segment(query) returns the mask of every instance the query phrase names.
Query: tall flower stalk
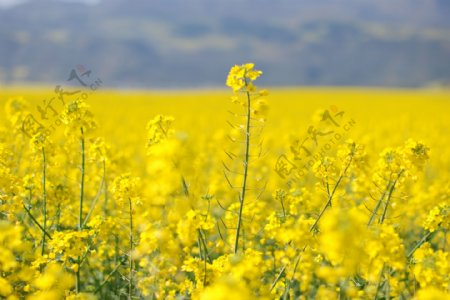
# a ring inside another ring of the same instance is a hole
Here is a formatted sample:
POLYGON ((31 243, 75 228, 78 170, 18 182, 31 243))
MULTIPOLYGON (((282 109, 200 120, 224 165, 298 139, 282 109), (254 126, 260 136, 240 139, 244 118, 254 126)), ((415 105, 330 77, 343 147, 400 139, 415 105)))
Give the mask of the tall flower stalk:
MULTIPOLYGON (((86 136, 88 133, 96 128, 96 124, 87 104, 82 100, 78 99, 67 104, 62 115, 62 121, 66 126, 65 131, 65 135, 71 137, 76 141, 80 143, 81 149, 81 161, 80 172, 81 170, 80 183, 79 210, 77 229, 81 232, 84 226, 83 211, 85 187, 85 171, 86 153, 85 144, 86 136)), ((76 286, 75 288, 77 293, 81 292, 81 279, 80 277, 81 265, 84 259, 80 256, 77 258, 76 279, 76 286)))
MULTIPOLYGON (((239 237, 241 228, 242 220, 242 215, 247 186, 248 169, 249 161, 250 139, 250 123, 251 119, 250 114, 251 99, 250 95, 248 91, 246 91, 247 101, 247 113, 246 120, 247 118, 245 133, 245 147, 244 162, 243 167, 244 165, 244 171, 242 187, 240 194, 239 200, 240 202, 238 220, 236 232, 235 242, 234 249, 234 253, 238 253, 239 241, 239 237)), ((245 84, 247 88, 247 80, 245 80, 245 84)))
POLYGON ((83 210, 84 194, 85 174, 85 141, 83 128, 82 127, 80 128, 81 134, 80 142, 81 144, 81 168, 80 189, 79 210, 79 224, 78 226, 79 230, 82 230, 83 224, 83 210))
POLYGON ((43 163, 42 167, 43 169, 42 180, 43 194, 42 199, 43 197, 43 223, 42 242, 41 255, 44 255, 45 251, 46 236, 47 224, 47 203, 46 182, 46 162, 45 147, 42 147, 42 157, 43 163))
POLYGON ((129 206, 129 275, 128 298, 129 299, 133 298, 132 297, 133 289, 133 260, 132 256, 133 248, 133 211, 131 198, 128 198, 129 206))
MULTIPOLYGON (((245 107, 245 118, 244 141, 243 170, 242 184, 240 188, 239 199, 239 208, 234 247, 234 253, 236 254, 239 249, 240 234, 243 226, 243 211, 245 203, 246 195, 248 188, 248 175, 249 167, 251 127, 251 121, 254 114, 259 113, 259 111, 252 106, 252 97, 259 96, 253 83, 262 73, 262 71, 254 69, 254 64, 249 63, 238 66, 238 65, 232 67, 227 78, 226 84, 233 89, 235 95, 232 97, 232 101, 245 107), (239 94, 245 94, 245 100, 240 100, 239 94)), ((265 91, 260 91, 264 94, 265 94, 265 91)), ((261 103, 255 106, 261 106, 261 103)), ((239 126, 241 129, 243 126, 239 126)))
MULTIPOLYGON (((85 141, 83 128, 81 127, 80 129, 81 135, 80 141, 81 145, 81 170, 80 187, 79 210, 79 219, 78 230, 81 231, 83 227, 83 209, 84 195, 85 173, 85 141)), ((81 282, 80 275, 80 271, 81 257, 78 257, 78 268, 76 272, 76 292, 79 293, 80 291, 81 282)))
POLYGON ((113 191, 119 207, 118 208, 124 211, 128 210, 128 218, 129 240, 128 263, 129 274, 128 281, 128 299, 133 298, 134 284, 133 278, 134 268, 133 254, 135 241, 134 235, 133 220, 133 210, 134 206, 140 202, 139 185, 140 187, 140 179, 136 177, 131 177, 130 174, 125 174, 118 177, 114 180, 113 186, 113 191))
POLYGON ((36 154, 40 154, 42 158, 42 177, 41 181, 42 185, 42 212, 43 220, 42 225, 39 226, 42 232, 41 245, 41 255, 44 255, 46 247, 46 239, 48 234, 47 231, 47 169, 46 148, 49 144, 48 138, 43 131, 40 130, 37 134, 35 134, 31 140, 31 144, 33 149, 36 154))

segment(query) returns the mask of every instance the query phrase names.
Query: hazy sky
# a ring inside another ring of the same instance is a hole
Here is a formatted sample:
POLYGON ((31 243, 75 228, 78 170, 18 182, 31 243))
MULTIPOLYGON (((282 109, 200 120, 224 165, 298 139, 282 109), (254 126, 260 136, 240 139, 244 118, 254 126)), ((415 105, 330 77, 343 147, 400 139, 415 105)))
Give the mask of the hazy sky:
MULTIPOLYGON (((31 1, 36 1, 34 0, 0 0, 0 8, 4 7, 8 7, 16 5, 24 2, 31 1)), ((92 3, 96 3, 102 0, 60 0, 58 1, 75 2, 79 2, 92 3)))
POLYGON ((322 85, 419 86, 450 81, 450 0, 196 0, 0 0, 0 29, 0 54, 0 82, 56 82, 66 75, 68 69, 79 63, 94 68, 110 86, 162 87, 198 87, 223 86, 223 72, 232 64, 251 61, 270 71, 262 80, 271 85, 322 85), (68 5, 69 2, 97 4, 93 5, 68 5))
POLYGON ((0 0, 0 7, 6 7, 14 5, 25 1, 23 0, 0 0))

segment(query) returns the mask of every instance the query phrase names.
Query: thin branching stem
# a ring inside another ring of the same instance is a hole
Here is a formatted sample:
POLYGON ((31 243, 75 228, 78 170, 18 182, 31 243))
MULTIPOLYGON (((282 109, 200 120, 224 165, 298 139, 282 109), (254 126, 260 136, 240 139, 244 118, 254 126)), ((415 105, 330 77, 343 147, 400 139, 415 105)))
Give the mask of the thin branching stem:
POLYGON ((132 300, 133 270, 133 257, 132 259, 133 251, 133 219, 132 212, 133 214, 132 207, 132 202, 130 197, 129 200, 129 249, 129 282, 128 299, 132 300))
POLYGON ((397 176, 397 177, 392 184, 389 190, 389 193, 385 204, 384 209, 379 221, 379 224, 382 224, 384 221, 386 217, 387 210, 390 202, 390 200, 395 189, 396 184, 400 178, 404 171, 403 169, 401 170, 400 170, 397 176))
POLYGON ((209 252, 210 251, 208 251, 205 239, 203 230, 202 229, 198 229, 198 233, 201 244, 203 246, 205 257, 208 261, 210 264, 212 261, 210 257, 209 252))
POLYGON ((284 204, 283 197, 280 197, 281 207, 282 205, 283 216, 285 220, 286 218, 286 212, 284 204))
POLYGON ((97 287, 94 293, 97 294, 103 287, 106 284, 122 265, 126 260, 127 259, 124 259, 119 262, 118 262, 111 272, 107 275, 103 282, 97 287))
MULTIPOLYGON (((352 153, 349 157, 348 161, 342 173, 341 173, 332 190, 331 193, 328 193, 328 197, 327 201, 325 205, 318 216, 313 224, 310 228, 310 232, 314 232, 315 231, 320 220, 327 208, 331 206, 331 203, 339 185, 347 172, 350 166, 353 159, 354 153, 352 153)), ((297 256, 293 271, 293 273, 291 281, 293 280, 295 274, 300 260, 301 254, 306 248, 306 244, 301 251, 298 248, 297 252, 296 256, 297 256)), ((291 282, 289 282, 286 287, 283 297, 287 299, 290 287, 291 282)), ((277 281, 273 283, 276 284, 277 281)))
POLYGON ((284 273, 286 269, 287 265, 285 265, 281 270, 273 282, 271 286, 270 290, 271 292, 281 278, 284 273))
POLYGON ((415 246, 411 249, 407 255, 407 258, 410 259, 418 248, 420 248, 425 242, 429 241, 436 232, 437 231, 429 232, 431 231, 427 232, 415 246))
POLYGON ((106 161, 104 158, 103 163, 103 172, 105 180, 104 181, 104 203, 103 207, 104 215, 107 216, 108 214, 108 187, 106 177, 106 161))
POLYGON ((382 285, 382 281, 385 267, 385 264, 383 264, 383 265, 380 272, 379 278, 377 284, 377 288, 376 288, 374 300, 377 300, 378 298, 378 294, 380 290, 382 285))
POLYGON ((206 286, 207 278, 207 253, 206 246, 203 242, 203 240, 201 234, 200 229, 197 230, 198 236, 198 245, 200 254, 200 258, 203 260, 204 264, 203 284, 203 286, 206 286))
POLYGON ((46 184, 46 160, 45 147, 42 147, 43 170, 42 179, 43 195, 42 193, 43 203, 43 219, 42 242, 41 255, 44 255, 45 251, 46 238, 47 222, 47 205, 46 184))
POLYGON ((83 225, 83 215, 82 211, 83 211, 84 191, 85 171, 85 144, 84 133, 83 128, 80 128, 81 132, 81 174, 80 189, 80 193, 79 214, 79 229, 81 232, 83 225))
MULTIPOLYGON (((79 219, 78 230, 81 231, 83 227, 83 216, 82 212, 83 210, 84 192, 85 170, 85 145, 84 132, 82 127, 80 129, 81 133, 81 137, 80 141, 81 143, 81 171, 80 188, 79 215, 79 219)), ((78 269, 76 273, 76 291, 78 294, 81 290, 80 267, 81 257, 78 257, 78 269)))
MULTIPOLYGON (((117 266, 118 265, 120 260, 119 257, 119 253, 120 249, 119 248, 119 244, 120 240, 118 234, 115 234, 114 238, 115 250, 114 255, 115 255, 114 259, 117 266)), ((114 285, 115 292, 116 294, 118 293, 119 281, 119 272, 115 272, 114 285)))
POLYGON ((384 299, 389 300, 390 298, 390 287, 389 280, 390 274, 390 270, 389 266, 387 266, 386 275, 387 279, 386 277, 385 283, 386 281, 385 288, 385 295, 384 299))
POLYGON ((373 210, 370 218, 367 225, 369 227, 375 219, 377 212, 382 203, 387 192, 388 191, 391 184, 391 181, 389 181, 384 191, 378 200, 374 209, 373 210))
POLYGON ((353 158, 353 154, 351 155, 350 155, 347 163, 344 169, 333 188, 334 189, 330 192, 332 193, 328 193, 328 198, 326 203, 313 224, 310 229, 311 233, 312 232, 316 229, 319 222, 323 215, 327 209, 327 208, 331 206, 332 200, 335 194, 337 189, 345 175, 351 163, 353 158))
MULTIPOLYGON (((250 123, 251 117, 251 99, 250 94, 247 90, 246 94, 247 96, 247 114, 246 118, 247 118, 245 134, 245 148, 244 167, 243 182, 241 191, 239 199, 240 201, 238 220, 235 239, 234 252, 236 254, 239 248, 239 242, 240 232, 242 224, 242 216, 245 198, 247 182, 248 172, 249 157, 250 143, 250 129, 251 121, 250 123)), ((246 85, 247 87, 247 82, 246 85)))
POLYGON ((206 256, 204 256, 204 269, 203 284, 204 287, 207 286, 207 263, 206 256))
MULTIPOLYGON (((283 296, 283 300, 285 300, 289 299, 289 291, 292 283, 301 258, 301 254, 300 252, 298 256, 297 256, 292 275, 290 279, 286 285, 286 287, 283 296)), ((302 251, 303 252, 306 248, 306 246, 305 246, 302 251)))
POLYGON ((23 207, 34 224, 36 224, 43 233, 44 234, 51 240, 52 240, 52 238, 51 236, 42 226, 36 219, 32 214, 30 210, 28 209, 24 203, 22 203, 23 207))
POLYGON ((103 168, 103 174, 99 189, 95 197, 92 202, 91 207, 82 224, 83 229, 86 225, 88 221, 94 210, 98 200, 100 197, 105 183, 105 179, 106 173, 105 175, 106 170, 107 169, 103 168))

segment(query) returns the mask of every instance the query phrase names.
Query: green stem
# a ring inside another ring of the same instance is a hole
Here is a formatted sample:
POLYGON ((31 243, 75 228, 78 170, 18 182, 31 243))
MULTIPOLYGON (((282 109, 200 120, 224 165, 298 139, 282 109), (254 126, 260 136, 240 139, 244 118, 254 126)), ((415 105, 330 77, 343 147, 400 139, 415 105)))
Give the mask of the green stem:
POLYGON ((435 231, 431 232, 429 232, 425 234, 422 238, 410 251, 407 255, 407 258, 410 259, 418 248, 424 244, 426 242, 432 238, 432 236, 437 232, 435 231))
MULTIPOLYGON (((78 231, 79 230, 80 232, 83 228, 83 217, 82 210, 83 212, 84 191, 85 169, 85 145, 84 132, 82 127, 80 128, 81 134, 81 171, 80 194, 79 217, 78 231)), ((80 267, 81 257, 78 257, 78 269, 76 273, 76 293, 79 293, 81 290, 81 284, 80 273, 81 265, 80 267)))
MULTIPOLYGON (((286 285, 286 287, 283 296, 283 300, 285 300, 289 299, 289 291, 292 283, 294 279, 295 274, 298 267, 301 256, 301 252, 297 257, 294 267, 292 275, 290 279, 286 285)), ((303 252, 306 248, 306 246, 305 246, 302 251, 303 252)))
POLYGON ((372 213, 367 225, 369 227, 372 223, 374 220, 376 216, 376 214, 378 210, 381 205, 382 201, 383 201, 386 194, 389 189, 390 185, 391 185, 391 181, 389 181, 383 193, 377 202, 377 203, 372 213))
MULTIPOLYGON (((235 254, 238 252, 240 232, 242 224, 242 216, 243 210, 246 191, 247 178, 248 174, 249 155, 250 143, 250 131, 251 109, 251 99, 250 94, 247 90, 246 94, 247 96, 247 120, 245 134, 246 135, 245 140, 245 149, 244 168, 243 183, 242 188, 239 199, 240 203, 237 228, 236 233, 234 249, 235 254)), ((247 87, 247 82, 246 85, 247 87)))
POLYGON ((204 287, 206 286, 207 276, 207 254, 206 248, 203 244, 201 240, 201 234, 199 228, 198 231, 198 243, 200 258, 203 260, 204 264, 203 284, 203 288, 204 287))
POLYGON ((275 287, 278 281, 280 280, 286 269, 286 264, 281 270, 278 275, 275 279, 271 286, 270 291, 272 291, 274 287, 275 287))
POLYGON ((94 292, 96 295, 102 288, 111 278, 117 271, 125 261, 126 260, 123 260, 116 264, 116 265, 113 269, 106 277, 104 281, 98 286, 94 292))
POLYGON ((283 199, 283 195, 281 198, 280 196, 280 201, 283 213, 283 220, 284 218, 283 223, 286 219, 286 212, 283 199))
POLYGON ((94 210, 98 200, 100 198, 105 182, 105 167, 103 170, 103 177, 102 177, 99 189, 94 199, 93 199, 91 207, 82 224, 83 229, 86 225, 90 217, 94 210))
POLYGON ((377 288, 375 292, 375 295, 374 300, 377 300, 378 298, 378 294, 381 288, 382 282, 385 266, 385 264, 383 264, 383 265, 380 272, 379 279, 377 284, 377 288))
POLYGON ((389 281, 390 273, 390 269, 388 265, 386 275, 387 276, 386 280, 385 291, 385 295, 384 299, 389 300, 390 298, 390 286, 389 281))
POLYGON ((397 176, 397 177, 392 184, 389 191, 388 197, 385 204, 384 209, 379 221, 379 224, 381 224, 384 222, 389 204, 390 202, 390 200, 395 189, 396 184, 400 178, 404 171, 405 170, 400 170, 400 171, 397 176))
POLYGON ((206 242, 206 238, 204 237, 204 233, 202 229, 198 229, 198 233, 200 241, 203 247, 205 253, 205 257, 206 257, 209 263, 212 263, 212 261, 210 257, 209 252, 207 248, 206 242))
POLYGON ((79 229, 81 232, 83 225, 83 211, 84 191, 85 170, 85 144, 84 133, 82 128, 80 128, 81 132, 81 176, 80 191, 80 195, 79 216, 79 229))
MULTIPOLYGON (((326 203, 322 210, 321 211, 318 217, 310 228, 310 232, 312 232, 312 234, 317 227, 317 226, 320 220, 327 208, 331 206, 331 203, 334 196, 337 190, 337 189, 346 173, 347 173, 348 169, 350 166, 353 159, 354 153, 352 153, 349 157, 349 159, 344 169, 333 188, 331 194, 328 194, 328 198, 326 203)), ((297 249, 297 256, 296 260, 291 281, 287 284, 283 297, 285 299, 287 299, 291 283, 294 277, 295 273, 297 269, 301 254, 306 248, 306 244, 301 251, 297 249)))
POLYGON ((207 285, 207 263, 206 256, 204 256, 204 270, 203 285, 205 288, 207 285))
POLYGON ((52 238, 50 234, 45 230, 44 229, 40 223, 39 225, 39 223, 36 219, 32 214, 30 210, 28 209, 24 203, 22 203, 23 207, 29 216, 33 223, 37 225, 42 232, 51 240, 52 240, 52 238))
POLYGON ((103 172, 105 180, 104 183, 104 205, 103 209, 104 211, 104 215, 107 216, 108 214, 108 188, 106 178, 106 162, 107 161, 103 160, 103 172))
POLYGON ((133 261, 132 257, 133 247, 133 226, 132 207, 132 202, 130 197, 129 200, 129 217, 130 221, 129 226, 129 249, 130 247, 129 254, 129 274, 130 272, 129 279, 129 291, 128 299, 130 299, 131 300, 132 296, 133 273, 133 261))
POLYGON ((333 188, 331 194, 328 194, 328 198, 326 203, 325 205, 319 214, 319 215, 313 224, 310 229, 310 232, 312 232, 316 229, 319 222, 327 208, 331 206, 332 200, 334 196, 337 189, 346 173, 352 161, 353 157, 353 155, 349 155, 349 160, 344 169, 333 188))
MULTIPOLYGON (((114 242, 115 244, 115 262, 117 266, 119 263, 119 239, 118 234, 115 234, 114 242)), ((119 273, 114 273, 114 287, 116 295, 118 293, 118 289, 120 285, 119 282, 119 273)))
POLYGON ((46 238, 47 220, 47 214, 46 185, 46 160, 45 149, 46 148, 42 147, 43 168, 42 184, 43 186, 43 216, 44 220, 43 221, 42 240, 42 244, 41 255, 44 255, 45 249, 46 238))

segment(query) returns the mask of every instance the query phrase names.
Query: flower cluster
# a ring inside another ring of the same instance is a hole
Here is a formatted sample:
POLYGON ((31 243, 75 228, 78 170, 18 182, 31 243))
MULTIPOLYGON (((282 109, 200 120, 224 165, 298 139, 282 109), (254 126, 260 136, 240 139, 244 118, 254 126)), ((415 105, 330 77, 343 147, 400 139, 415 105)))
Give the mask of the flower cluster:
POLYGON ((158 115, 147 123, 147 148, 149 152, 152 147, 160 143, 165 140, 173 134, 173 129, 171 128, 174 118, 169 116, 158 115))
POLYGON ((230 87, 235 92, 243 91, 250 92, 254 92, 255 90, 253 83, 258 77, 262 75, 262 71, 254 69, 254 63, 248 63, 241 65, 236 65, 231 68, 226 81, 226 85, 230 87))

